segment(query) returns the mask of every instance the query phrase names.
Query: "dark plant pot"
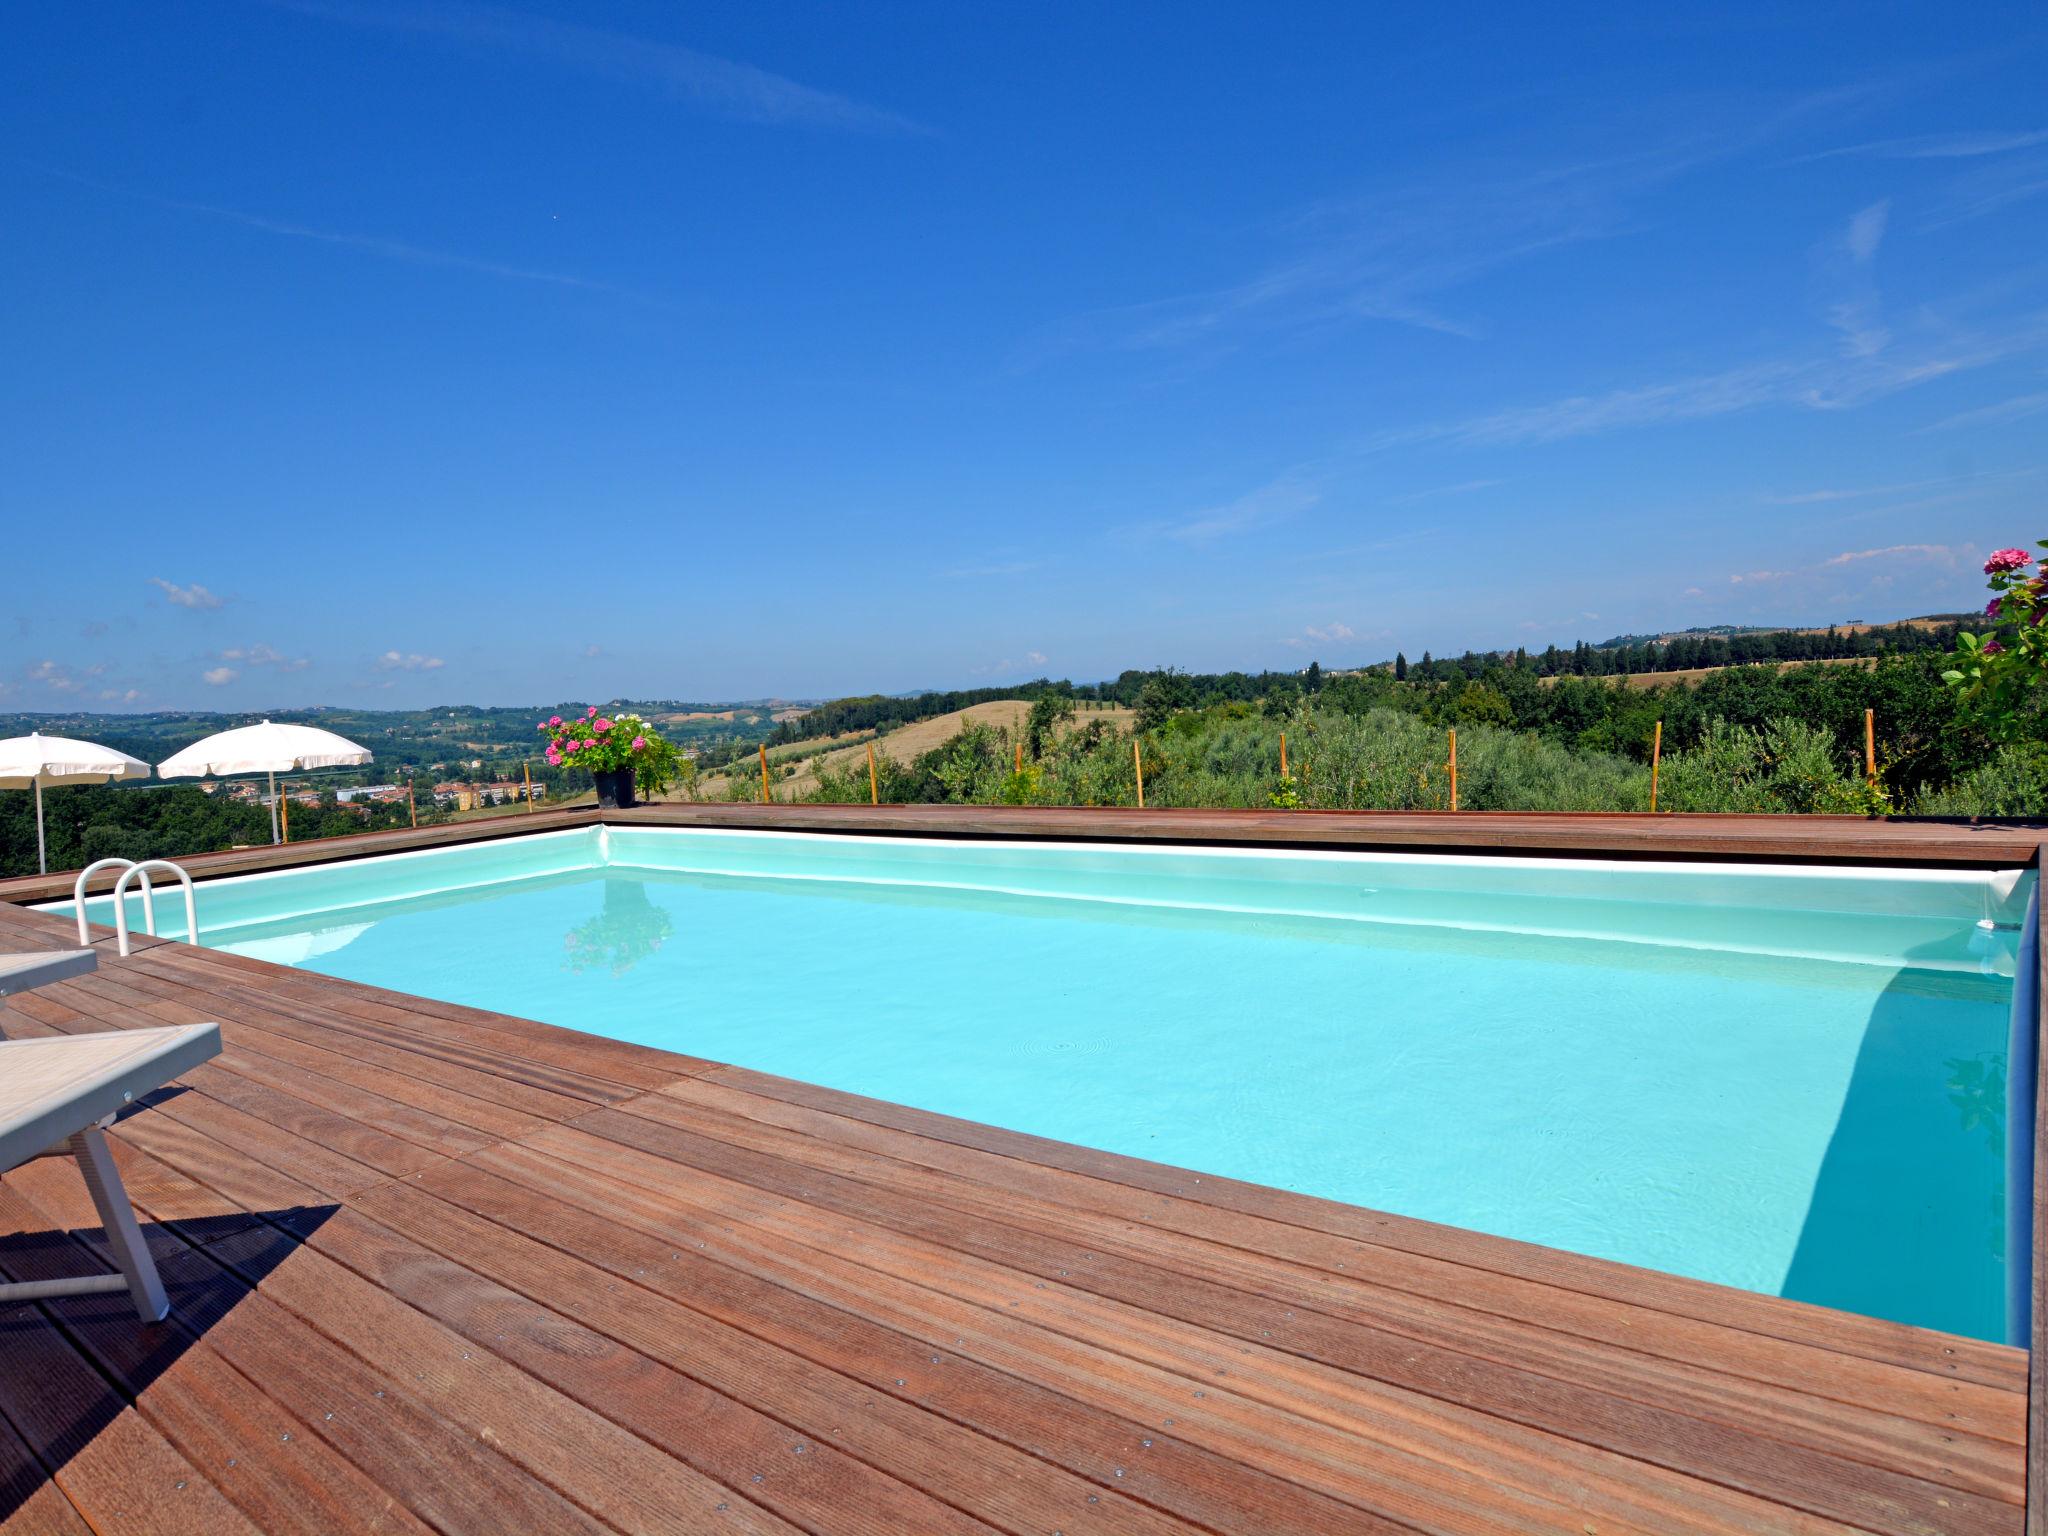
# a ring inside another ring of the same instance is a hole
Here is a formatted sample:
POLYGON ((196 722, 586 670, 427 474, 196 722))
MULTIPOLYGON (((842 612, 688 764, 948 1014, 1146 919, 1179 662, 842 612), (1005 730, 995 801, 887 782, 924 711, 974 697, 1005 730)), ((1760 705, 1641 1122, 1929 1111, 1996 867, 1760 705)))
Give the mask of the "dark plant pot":
POLYGON ((592 771, 600 807, 607 809, 629 808, 636 804, 634 770, 626 769, 592 771))

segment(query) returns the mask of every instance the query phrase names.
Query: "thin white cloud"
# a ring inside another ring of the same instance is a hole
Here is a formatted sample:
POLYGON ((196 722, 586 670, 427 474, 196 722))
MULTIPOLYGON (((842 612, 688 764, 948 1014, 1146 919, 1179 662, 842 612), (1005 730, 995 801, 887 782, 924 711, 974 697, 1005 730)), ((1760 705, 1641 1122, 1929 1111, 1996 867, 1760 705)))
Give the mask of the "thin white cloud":
POLYGON ((306 669, 312 664, 309 657, 290 657, 268 644, 260 643, 253 646, 228 648, 218 653, 218 660, 248 666, 270 666, 284 672, 294 672, 306 669))
POLYGON ((466 271, 496 278, 621 295, 645 302, 658 302, 612 285, 557 271, 531 268, 439 250, 388 237, 327 229, 234 208, 144 194, 130 194, 167 207, 217 218, 267 234, 347 248, 410 264, 466 271))
POLYGON ((1954 546, 1926 543, 1913 543, 1839 552, 1807 566, 1791 569, 1766 569, 1731 575, 1730 585, 1761 585, 1826 574, 1873 561, 1954 567, 1962 560, 1964 552, 1954 546))
POLYGON ((1931 205, 1922 223, 1929 229, 1937 229, 1986 217, 2048 193, 2048 149, 2037 148, 1969 164, 1931 205))
POLYGON ((1852 409, 1935 380, 2048 348, 2048 311, 2019 317, 1994 331, 1976 335, 1951 335, 1918 344, 1914 355, 1811 357, 1769 361, 1673 381, 1567 397, 1538 405, 1513 407, 1466 419, 1379 432, 1362 439, 1359 451, 1370 453, 1431 441, 1456 446, 1497 447, 1550 443, 1625 429, 1722 417, 1768 407, 1820 410, 1852 409))
POLYGON ((870 133, 921 133, 926 131, 908 118, 750 66, 685 47, 492 6, 448 0, 418 0, 402 6, 343 3, 338 0, 272 0, 283 10, 360 27, 440 37, 475 50, 519 54, 600 78, 651 87, 719 115, 755 123, 818 127, 870 133))
POLYGON ((44 659, 28 668, 27 675, 30 681, 38 683, 53 691, 65 693, 77 692, 83 685, 81 680, 72 670, 51 659, 44 659))
POLYGON ((975 667, 969 669, 971 675, 996 677, 1015 676, 1027 670, 1043 666, 1049 658, 1045 653, 1035 648, 1024 652, 1021 659, 1006 657, 994 663, 975 667))
POLYGON ((940 572, 942 579, 961 580, 1004 577, 1024 574, 1040 568, 1042 561, 1013 561, 963 565, 950 568, 940 572))
POLYGON ((1876 559, 1913 559, 1953 565, 1957 555, 1951 546, 1922 543, 1897 545, 1839 553, 1820 562, 1820 568, 1833 568, 1876 559))
POLYGON ((391 237, 330 229, 233 207, 168 196, 44 166, 40 173, 101 192, 171 210, 212 218, 274 236, 340 247, 410 264, 470 272, 499 279, 543 284, 614 295, 647 305, 664 306, 665 300, 623 287, 567 273, 518 265, 442 250, 391 237))
POLYGON ((1506 481, 1496 478, 1480 478, 1447 485, 1426 488, 1387 497, 1386 502, 1391 505, 1401 505, 1434 499, 1461 496, 1502 485, 1506 481))
POLYGON ((1304 632, 1308 639, 1326 642, 1349 640, 1355 637, 1355 632, 1350 626, 1338 621, 1334 621, 1323 627, 1312 626, 1307 627, 1304 632))
POLYGON ((1867 142, 1813 153, 1785 163, 1796 164, 1850 156, 1914 160, 1972 159, 2003 154, 2048 143, 2048 130, 1968 132, 1922 135, 1867 142))
POLYGON ((1389 323, 1467 340, 1487 334, 1485 319, 1451 310, 1450 298, 1476 278, 1523 260, 1639 228, 1637 205, 1682 176, 1745 154, 1818 115, 1862 104, 1869 90, 1852 87, 1761 106, 1753 99, 1690 100, 1683 116, 1661 124, 1604 124, 1594 137, 1603 144, 1628 143, 1622 152, 1533 158, 1522 145, 1504 145, 1491 157, 1419 170, 1409 180, 1315 203, 1279 222, 1270 239, 1284 251, 1235 282, 1093 311, 1026 340, 1012 363, 1020 368, 1081 350, 1143 350, 1185 346, 1227 351, 1255 332, 1294 336, 1318 334, 1364 321, 1389 323))
POLYGON ((375 664, 379 670, 390 671, 420 672, 440 669, 446 664, 442 658, 420 653, 402 653, 394 649, 388 651, 378 658, 375 664))
POLYGON ((1186 545, 1206 546, 1224 538, 1261 528, 1308 510, 1321 501, 1321 486, 1296 474, 1286 474, 1227 503, 1206 508, 1179 519, 1150 525, 1145 531, 1186 545))
POLYGON ((151 577, 149 582, 163 591, 168 601, 173 605, 196 610, 218 609, 224 605, 226 600, 197 582, 182 586, 161 577, 151 577))
POLYGON ((202 674, 202 680, 210 686, 222 686, 232 682, 239 676, 237 669, 223 665, 206 670, 202 674))
POLYGON ((1864 208, 1852 217, 1845 233, 1844 243, 1852 259, 1865 265, 1875 257, 1886 232, 1891 204, 1889 199, 1883 199, 1864 208))
POLYGON ((1760 499, 1771 505, 1792 506, 1828 503, 1904 493, 1952 483, 1950 476, 1872 486, 1847 488, 1831 487, 1791 493, 1766 494, 1760 499))
POLYGON ((2008 423, 2048 412, 2048 390, 2013 397, 2003 401, 1953 414, 1918 430, 1923 433, 2008 423))
POLYGON ((1841 335, 1843 355, 1852 358, 1873 358, 1890 344, 1892 334, 1883 322, 1881 299, 1872 266, 1886 234, 1891 206, 1889 198, 1865 206, 1850 219, 1837 246, 1829 246, 1824 259, 1840 295, 1825 312, 1828 323, 1841 335))

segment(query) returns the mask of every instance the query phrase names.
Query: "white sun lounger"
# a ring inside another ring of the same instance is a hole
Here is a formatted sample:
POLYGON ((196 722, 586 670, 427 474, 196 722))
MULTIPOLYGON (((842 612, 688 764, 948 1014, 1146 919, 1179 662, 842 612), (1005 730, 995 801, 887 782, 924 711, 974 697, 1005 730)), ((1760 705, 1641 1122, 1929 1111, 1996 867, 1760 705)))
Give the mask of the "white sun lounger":
POLYGON ((153 1323, 169 1313, 167 1300, 102 1131, 122 1108, 220 1052, 219 1025, 203 1023, 24 1040, 0 1040, 0 1175, 42 1155, 69 1155, 76 1159, 97 1210, 120 1274, 0 1284, 0 1305, 49 1297, 129 1291, 141 1318, 153 1323))
POLYGON ((40 952, 0 954, 0 998, 89 972, 96 968, 96 953, 91 948, 40 952))

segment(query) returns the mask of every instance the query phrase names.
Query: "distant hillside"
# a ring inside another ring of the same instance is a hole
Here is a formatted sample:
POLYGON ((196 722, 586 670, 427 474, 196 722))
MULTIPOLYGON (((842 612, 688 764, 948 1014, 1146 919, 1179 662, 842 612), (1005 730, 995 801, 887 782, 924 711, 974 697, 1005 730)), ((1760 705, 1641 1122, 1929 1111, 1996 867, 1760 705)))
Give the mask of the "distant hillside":
POLYGON ((162 711, 140 714, 106 714, 91 712, 0 713, 0 738, 35 731, 99 741, 153 764, 205 736, 262 717, 318 725, 371 748, 377 762, 361 774, 330 774, 335 783, 385 774, 399 767, 459 767, 475 762, 492 765, 518 762, 537 753, 536 723, 552 714, 579 715, 590 702, 609 712, 633 712, 659 722, 667 735, 683 746, 701 749, 751 743, 798 719, 807 705, 779 698, 736 703, 616 699, 544 703, 514 708, 451 704, 416 710, 326 708, 228 712, 162 711))
POLYGON ((1862 620, 1847 620, 1824 626, 1755 626, 1721 625, 1699 626, 1653 634, 1627 634, 1594 643, 1594 649, 1610 650, 1650 644, 1668 644, 1682 639, 1726 638, 1771 634, 1825 635, 1829 633, 1860 634, 1893 629, 1951 630, 1974 619, 1977 615, 1952 613, 1916 617, 1876 624, 1862 620))

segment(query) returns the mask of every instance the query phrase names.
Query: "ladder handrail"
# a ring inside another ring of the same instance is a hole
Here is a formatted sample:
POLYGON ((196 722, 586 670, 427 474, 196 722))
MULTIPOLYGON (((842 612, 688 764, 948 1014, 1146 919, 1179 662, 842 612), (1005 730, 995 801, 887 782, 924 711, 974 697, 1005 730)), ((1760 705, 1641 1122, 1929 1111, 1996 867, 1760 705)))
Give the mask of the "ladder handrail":
MULTIPOLYGON (((125 893, 128 882, 138 876, 147 883, 151 867, 167 869, 177 876, 183 888, 187 927, 187 942, 196 944, 198 939, 195 890, 189 873, 180 866, 166 859, 149 859, 136 862, 117 879, 113 892, 119 955, 125 957, 130 954, 130 948, 125 905, 125 893)), ((155 936, 153 901, 145 900, 145 920, 149 935, 155 936)))
MULTIPOLYGON (((78 928, 78 939, 81 946, 89 944, 88 923, 86 912, 86 887, 92 876, 101 870, 117 866, 126 871, 137 867, 137 861, 121 857, 107 857, 95 861, 80 872, 74 884, 73 902, 78 928)), ((142 892, 146 929, 152 937, 156 932, 152 886, 146 870, 142 877, 142 892)))

